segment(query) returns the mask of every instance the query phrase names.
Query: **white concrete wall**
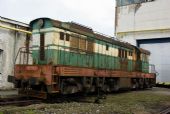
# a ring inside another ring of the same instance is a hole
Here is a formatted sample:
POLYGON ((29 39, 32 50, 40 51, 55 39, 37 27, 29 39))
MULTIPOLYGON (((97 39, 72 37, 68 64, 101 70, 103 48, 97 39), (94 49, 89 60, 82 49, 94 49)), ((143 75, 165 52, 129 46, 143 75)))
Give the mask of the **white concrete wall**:
MULTIPOLYGON (((25 46, 25 44, 26 34, 24 33, 17 32, 12 30, 1 28, 0 29, 0 49, 4 50, 3 51, 2 60, 3 58, 2 63, 2 70, 0 76, 0 89, 9 89, 13 87, 13 84, 7 82, 7 76, 10 75, 14 75, 14 69, 13 71, 14 65, 14 60, 18 51, 19 48, 25 46)), ((1 25, 12 27, 16 27, 13 25, 8 23, 2 22, 0 22, 1 25)))
MULTIPOLYGON (((151 2, 147 2, 140 4, 135 4, 119 7, 117 7, 116 21, 115 25, 117 38, 130 43, 134 45, 137 45, 137 40, 146 39, 166 38, 170 38, 170 0, 155 0, 151 2)), ((169 77, 170 71, 168 70, 170 67, 169 60, 170 62, 170 55, 168 52, 170 44, 169 42, 165 43, 161 43, 157 43, 143 44, 139 46, 146 49, 151 50, 150 63, 155 65, 156 70, 159 74, 157 78, 158 83, 159 82, 170 82, 170 78, 169 77)))
POLYGON ((147 2, 140 4, 134 4, 126 6, 118 7, 117 10, 117 20, 115 26, 116 24, 116 33, 117 37, 122 39, 133 44, 134 45, 136 45, 136 43, 135 39, 139 39, 158 38, 169 37, 170 35, 170 8, 169 3, 170 5, 170 0, 156 0, 152 2, 147 2))

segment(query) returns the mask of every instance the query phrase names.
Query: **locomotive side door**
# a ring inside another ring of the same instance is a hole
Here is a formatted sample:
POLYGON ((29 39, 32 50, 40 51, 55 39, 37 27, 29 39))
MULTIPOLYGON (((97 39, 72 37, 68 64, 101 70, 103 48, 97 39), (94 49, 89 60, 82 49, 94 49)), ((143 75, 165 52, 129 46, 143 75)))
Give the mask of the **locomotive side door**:
POLYGON ((137 48, 135 49, 136 53, 135 52, 136 57, 135 68, 135 70, 140 72, 141 70, 141 57, 140 59, 141 55, 140 57, 140 52, 137 48))
POLYGON ((120 69, 123 71, 127 71, 128 69, 128 62, 127 55, 127 51, 123 49, 119 49, 119 53, 120 61, 119 59, 120 63, 120 69))

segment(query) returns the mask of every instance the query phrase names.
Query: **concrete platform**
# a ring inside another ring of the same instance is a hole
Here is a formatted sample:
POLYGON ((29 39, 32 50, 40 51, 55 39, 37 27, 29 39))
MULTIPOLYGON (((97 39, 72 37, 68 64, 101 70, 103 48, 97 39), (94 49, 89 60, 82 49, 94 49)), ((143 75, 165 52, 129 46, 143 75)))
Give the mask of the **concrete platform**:
POLYGON ((4 98, 13 96, 17 96, 18 94, 18 93, 17 89, 13 89, 11 90, 0 90, 0 98, 4 98))

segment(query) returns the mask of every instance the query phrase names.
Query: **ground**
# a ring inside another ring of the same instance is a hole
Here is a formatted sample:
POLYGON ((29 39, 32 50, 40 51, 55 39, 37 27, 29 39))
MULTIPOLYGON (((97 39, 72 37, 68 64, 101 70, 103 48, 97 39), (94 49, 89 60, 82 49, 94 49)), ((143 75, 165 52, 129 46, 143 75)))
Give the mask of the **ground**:
POLYGON ((87 97, 81 102, 76 102, 74 101, 70 102, 66 102, 50 104, 43 103, 41 104, 36 104, 23 107, 11 106, 6 106, 0 107, 0 114, 155 114, 169 106, 170 108, 170 89, 156 88, 152 88, 154 89, 150 89, 142 91, 130 91, 115 93, 107 95, 106 99, 101 100, 100 104, 97 104, 93 103, 95 97, 87 97))

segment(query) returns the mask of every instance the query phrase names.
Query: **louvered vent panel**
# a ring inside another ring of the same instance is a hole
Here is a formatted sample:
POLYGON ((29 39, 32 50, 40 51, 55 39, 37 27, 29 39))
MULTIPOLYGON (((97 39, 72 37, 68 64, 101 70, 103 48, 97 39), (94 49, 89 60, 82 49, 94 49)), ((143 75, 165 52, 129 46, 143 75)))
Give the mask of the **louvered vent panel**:
POLYGON ((79 39, 79 48, 83 50, 86 50, 86 40, 84 39, 79 39))
POLYGON ((70 43, 71 47, 76 48, 78 48, 79 47, 78 38, 77 38, 73 36, 71 36, 71 42, 70 43))

